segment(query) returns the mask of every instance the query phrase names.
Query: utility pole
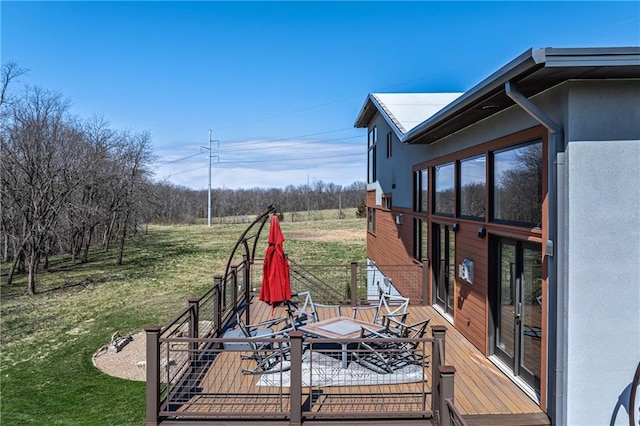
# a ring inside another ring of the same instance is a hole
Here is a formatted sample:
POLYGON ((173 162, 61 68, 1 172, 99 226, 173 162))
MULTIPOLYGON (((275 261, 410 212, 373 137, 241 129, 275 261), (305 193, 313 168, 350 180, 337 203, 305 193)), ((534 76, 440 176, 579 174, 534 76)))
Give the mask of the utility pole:
MULTIPOLYGON (((211 189, 212 173, 212 162, 211 160, 213 156, 212 153, 212 142, 214 142, 212 139, 212 131, 213 130, 209 129, 209 146, 207 147, 202 146, 201 149, 207 149, 209 153, 209 168, 208 191, 208 227, 211 227, 212 211, 212 202, 211 195, 212 187, 211 189)), ((215 141, 218 142, 218 147, 219 149, 219 141, 215 141)))
POLYGON ((212 173, 211 154, 211 141, 212 143, 211 136, 211 129, 209 129, 209 168, 208 191, 208 227, 211 227, 212 206, 211 205, 211 177, 212 173))

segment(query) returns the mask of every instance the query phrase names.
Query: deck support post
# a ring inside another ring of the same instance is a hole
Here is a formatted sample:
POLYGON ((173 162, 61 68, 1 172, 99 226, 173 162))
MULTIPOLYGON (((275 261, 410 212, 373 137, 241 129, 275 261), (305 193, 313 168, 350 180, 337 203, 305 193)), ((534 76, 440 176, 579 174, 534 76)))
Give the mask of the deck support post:
POLYGON ((351 262, 350 267, 351 274, 350 287, 350 302, 352 307, 357 306, 357 270, 358 266, 357 262, 351 262))
MULTIPOLYGON (((189 320, 189 337, 192 339, 199 339, 199 306, 200 298, 190 298, 188 299, 190 315, 189 320)), ((194 341, 189 344, 190 360, 191 358, 192 367, 194 367, 197 359, 198 342, 194 341)))
POLYGON ((437 368, 445 363, 444 355, 446 331, 446 326, 435 325, 431 327, 432 329, 432 395, 431 404, 432 410, 436 416, 440 405, 441 396, 440 387, 440 375, 437 368), (441 347, 443 351, 439 351, 441 347))
POLYGON ((302 356, 303 350, 302 348, 303 332, 299 331, 294 331, 290 333, 291 355, 290 386, 290 426, 298 426, 302 424, 302 356))
POLYGON ((438 426, 451 426, 451 419, 449 415, 449 411, 446 400, 449 399, 454 400, 454 378, 456 370, 454 366, 440 365, 438 368, 440 379, 440 392, 439 411, 438 415, 439 419, 438 426))
POLYGON ((160 390, 160 357, 159 338, 161 326, 145 326, 146 338, 146 415, 145 426, 157 426, 159 422, 160 390))
POLYGON ((213 291, 214 307, 215 311, 213 316, 214 320, 214 328, 217 336, 221 336, 222 311, 223 311, 222 300, 222 287, 223 277, 218 275, 214 277, 214 287, 213 291))

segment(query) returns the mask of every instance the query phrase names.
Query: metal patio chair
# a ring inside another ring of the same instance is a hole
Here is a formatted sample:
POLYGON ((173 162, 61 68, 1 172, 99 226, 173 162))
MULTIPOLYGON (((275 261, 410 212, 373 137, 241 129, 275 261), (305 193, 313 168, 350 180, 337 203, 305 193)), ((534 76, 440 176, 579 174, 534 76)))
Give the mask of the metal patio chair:
POLYGON ((353 318, 358 319, 359 313, 362 317, 362 312, 375 309, 374 316, 372 322, 374 324, 384 325, 384 317, 396 318, 399 322, 404 323, 408 314, 409 298, 400 296, 385 294, 381 294, 378 305, 364 306, 357 306, 353 308, 353 318))
POLYGON ((328 314, 330 317, 341 316, 340 305, 319 304, 314 302, 309 291, 296 293, 292 295, 292 300, 286 301, 285 303, 289 319, 290 327, 295 330, 309 322, 317 322, 328 314))
POLYGON ((247 341, 237 342, 225 342, 223 347, 227 350, 241 351, 241 359, 255 361, 255 365, 251 368, 243 368, 242 373, 247 374, 261 374, 278 372, 290 369, 290 345, 288 341, 288 334, 291 330, 288 326, 288 317, 283 317, 247 325, 237 313, 237 327, 226 332, 222 338, 243 338, 247 341))
POLYGON ((419 348, 420 341, 398 341, 394 339, 419 339, 423 338, 430 320, 429 318, 410 324, 404 323, 390 316, 385 316, 384 320, 385 328, 381 331, 375 331, 362 327, 361 338, 371 339, 360 343, 354 354, 355 361, 361 365, 373 371, 384 374, 391 373, 410 365, 424 365, 425 355, 419 348))

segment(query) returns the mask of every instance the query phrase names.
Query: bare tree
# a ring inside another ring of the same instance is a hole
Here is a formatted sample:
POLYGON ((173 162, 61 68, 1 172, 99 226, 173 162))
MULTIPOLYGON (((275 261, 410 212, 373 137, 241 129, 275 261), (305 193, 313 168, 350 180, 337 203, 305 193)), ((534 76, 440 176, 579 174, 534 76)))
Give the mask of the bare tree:
POLYGON ((18 100, 12 109, 7 128, 7 134, 3 134, 2 145, 3 163, 11 164, 11 167, 3 167, 2 180, 4 196, 14 204, 20 216, 15 218, 22 222, 20 238, 16 246, 18 259, 23 252, 26 259, 29 275, 27 289, 27 294, 31 295, 36 292, 36 279, 38 268, 46 241, 54 231, 54 226, 62 209, 81 180, 81 175, 78 171, 78 164, 82 164, 83 134, 67 115, 68 104, 60 95, 37 88, 26 90, 24 97, 18 100))

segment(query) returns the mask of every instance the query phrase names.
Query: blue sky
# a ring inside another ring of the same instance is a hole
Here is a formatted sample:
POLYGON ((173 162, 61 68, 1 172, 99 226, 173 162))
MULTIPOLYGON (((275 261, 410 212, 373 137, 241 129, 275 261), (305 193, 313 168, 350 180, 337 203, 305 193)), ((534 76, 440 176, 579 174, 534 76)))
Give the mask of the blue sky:
POLYGON ((150 132, 158 159, 155 177, 200 190, 208 187, 208 156, 200 147, 208 145, 209 128, 220 145, 213 148, 212 186, 230 188, 295 186, 318 180, 345 185, 366 179, 366 132, 352 126, 369 92, 464 92, 527 49, 543 47, 587 47, 640 45, 640 2, 364 2, 105 2, 17 2, 1 1, 1 62, 14 62, 30 71, 18 84, 36 86, 61 93, 72 102, 71 112, 84 119, 97 115, 106 118, 114 129, 150 132))

